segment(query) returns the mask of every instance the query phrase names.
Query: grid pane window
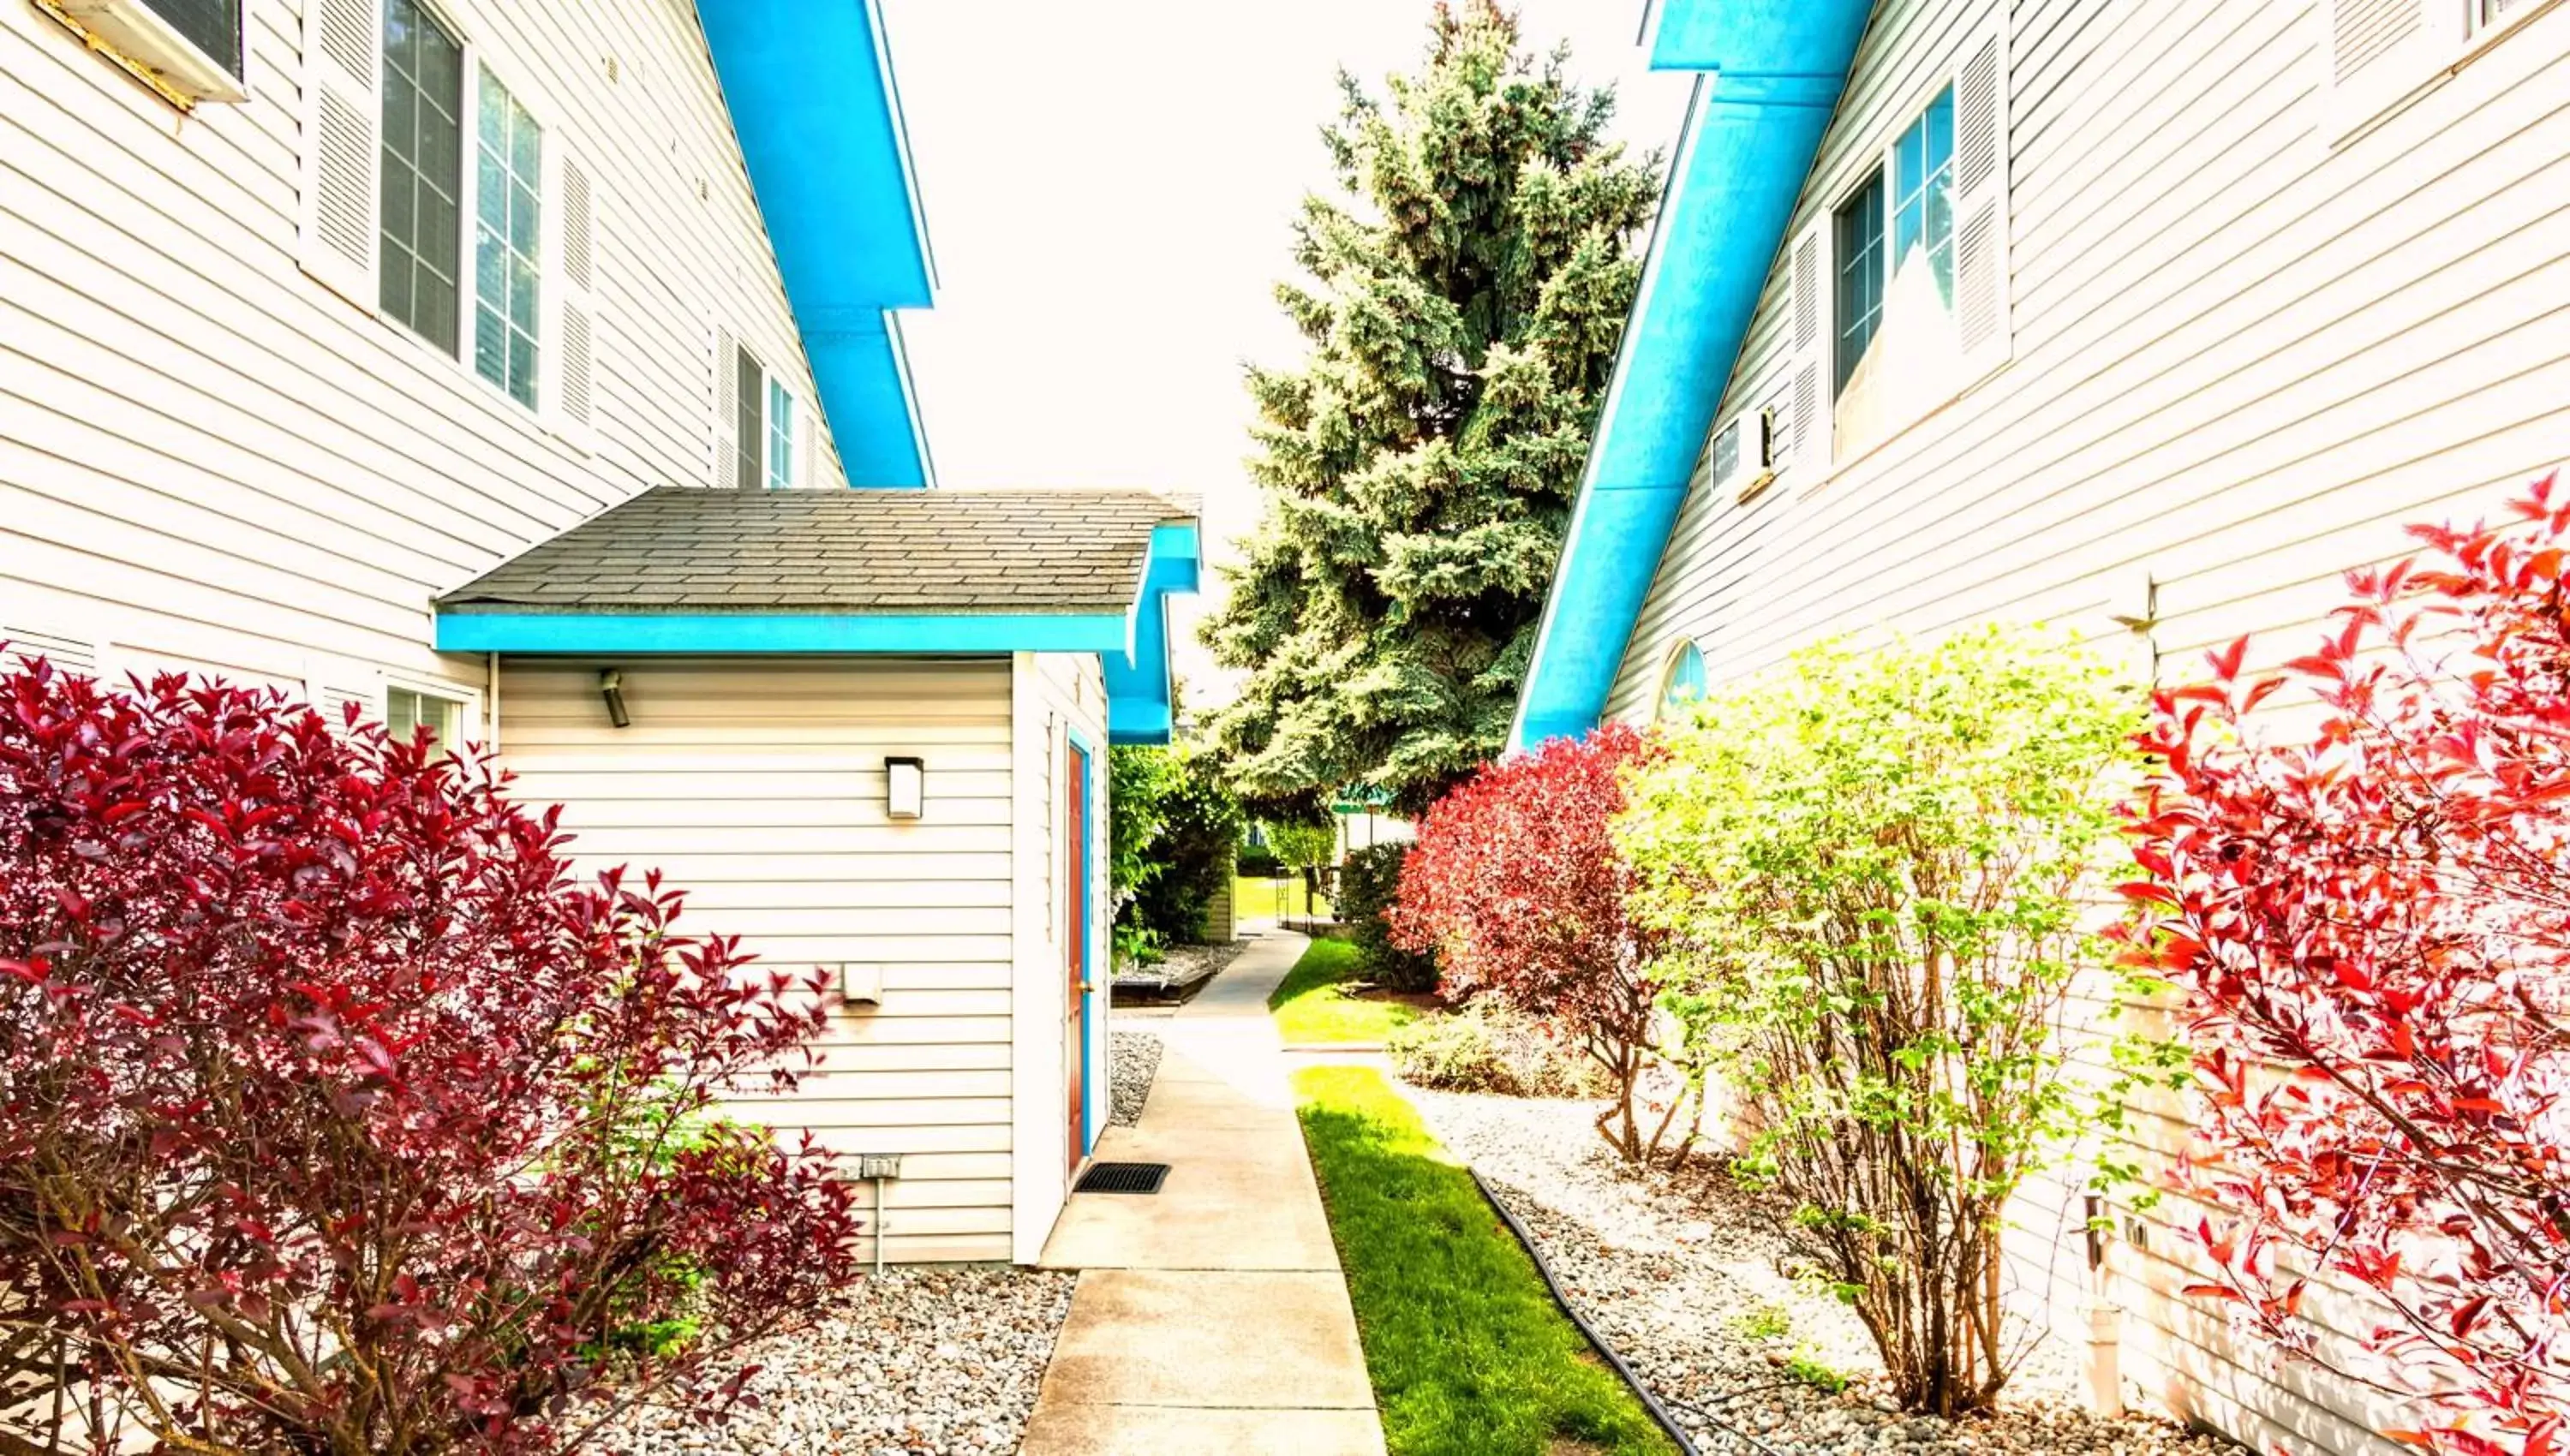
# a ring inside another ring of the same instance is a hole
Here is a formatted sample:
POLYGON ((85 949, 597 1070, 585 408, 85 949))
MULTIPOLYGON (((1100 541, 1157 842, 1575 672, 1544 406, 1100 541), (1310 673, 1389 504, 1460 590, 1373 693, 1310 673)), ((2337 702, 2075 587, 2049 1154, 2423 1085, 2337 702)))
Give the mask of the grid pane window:
POLYGON ((476 185, 476 286, 475 370, 530 409, 537 405, 538 389, 541 252, 541 131, 526 111, 487 69, 480 72, 476 185))
POLYGON ((765 395, 765 376, 755 357, 742 348, 736 355, 736 409, 734 425, 735 461, 734 485, 739 490, 758 490, 764 486, 762 459, 764 432, 762 407, 765 395))
POLYGON ((1896 183, 1891 271, 1893 278, 1907 280, 1913 267, 1928 267, 1937 302, 1950 314, 1953 297, 1953 96, 1949 87, 1904 132, 1895 149, 1896 183))
POLYGON ((1843 389, 1868 351, 1881 327, 1887 287, 1887 251, 1885 245, 1885 182, 1880 170, 1836 212, 1835 241, 1838 336, 1835 349, 1836 384, 1843 389))
POLYGON ((384 0, 379 305, 385 313, 452 355, 458 345, 462 125, 462 47, 414 0, 384 0))
POLYGON ((767 448, 765 485, 770 489, 787 489, 793 485, 793 459, 794 439, 793 398, 779 382, 770 379, 767 388, 767 448))
POLYGON ((1683 716, 1693 705, 1704 698, 1706 687, 1706 666, 1700 649, 1693 640, 1681 642, 1668 660, 1659 715, 1663 720, 1683 716))
POLYGON ((460 742, 462 722, 463 702, 398 686, 387 690, 386 726, 393 742, 408 743, 422 728, 427 731, 431 749, 452 748, 460 742))

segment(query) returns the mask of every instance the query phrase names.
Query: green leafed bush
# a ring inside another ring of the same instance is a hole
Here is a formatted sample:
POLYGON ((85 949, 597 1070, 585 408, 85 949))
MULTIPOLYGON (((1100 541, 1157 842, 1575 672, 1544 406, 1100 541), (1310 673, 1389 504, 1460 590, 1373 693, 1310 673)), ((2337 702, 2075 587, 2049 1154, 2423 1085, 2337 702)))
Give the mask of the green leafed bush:
POLYGON ((1339 919, 1348 925, 1366 977, 1386 989, 1415 992, 1435 989, 1438 977, 1434 958, 1400 948, 1394 941, 1387 915, 1398 900, 1401 870, 1410 846, 1396 843, 1351 852, 1341 868, 1335 904, 1339 919))
POLYGON ((1788 1232, 1800 1260, 1840 1287, 1874 1335, 1901 1400, 1947 1416, 1988 1404, 2021 1353, 2000 1325, 2002 1207, 2030 1175, 2069 1160, 2084 1137, 2115 1117, 2119 1098, 2075 1072, 2074 988, 2105 973, 2093 924, 2117 849, 2113 808, 2135 779, 2130 742, 2141 704, 2098 664, 2056 637, 1985 627, 1931 645, 1818 646, 1774 673, 1713 696, 1668 735, 1666 754, 1633 773, 1617 840, 1638 872, 1637 910, 1669 933, 1667 1004, 1712 1053, 1747 1141, 1740 1172, 1781 1191, 1793 1210, 1788 1232))
POLYGON ((1578 1049, 1555 1039, 1528 1017, 1495 1001, 1477 1000, 1456 1012, 1428 1015, 1388 1033, 1383 1047, 1397 1075, 1413 1085, 1435 1089, 1531 1097, 1602 1097, 1611 1090, 1604 1072, 1578 1049))

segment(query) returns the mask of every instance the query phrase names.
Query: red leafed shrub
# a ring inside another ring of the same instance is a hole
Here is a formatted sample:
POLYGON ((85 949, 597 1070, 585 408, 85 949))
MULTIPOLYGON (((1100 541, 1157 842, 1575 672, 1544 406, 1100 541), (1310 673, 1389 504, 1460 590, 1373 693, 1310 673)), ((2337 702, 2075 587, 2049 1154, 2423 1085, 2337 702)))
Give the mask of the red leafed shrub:
POLYGON ((486 769, 364 727, 345 735, 271 694, 166 676, 124 693, 40 665, 0 676, 0 1344, 1 1374, 57 1386, 32 1406, 35 1443, 85 1445, 98 1430, 150 1435, 164 1451, 559 1452, 625 1399, 673 1397, 710 1414, 731 1390, 723 1350, 795 1317, 857 1269, 854 1200, 821 1159, 703 1116, 719 1090, 792 1063, 823 1014, 818 986, 747 974, 732 942, 671 933, 679 897, 656 884, 570 881, 554 820, 510 805, 486 769))
POLYGON ((1612 1081, 1613 1101, 1597 1120, 1601 1135, 1627 1159, 1644 1160, 1656 1152, 1680 1103, 1674 1100, 1655 1131, 1645 1136, 1636 1107, 1636 1083, 1651 1062, 1658 983, 1651 972, 1659 938, 1627 912, 1633 874, 1608 835, 1609 820, 1625 806, 1620 770, 1658 752, 1652 742, 1626 725, 1610 724, 1579 740, 1560 739, 1490 765, 1431 808, 1402 870, 1398 903, 1390 916, 1395 939, 1409 949, 1437 953, 1450 994, 1491 997, 1544 1021, 1594 1059, 1612 1081))
POLYGON ((2244 643, 2214 656, 2212 682, 2161 694, 2146 744, 2165 764, 2134 816, 2143 879, 2131 957, 2184 988, 2201 1087, 2200 1142, 2175 1181, 2228 1216, 2199 1230, 2220 1274, 2191 1292, 2233 1303, 2254 1328, 2317 1359, 2334 1357, 2301 1314, 2309 1278, 2320 1268, 2372 1288, 2387 1311, 2350 1372, 2415 1398, 2404 1440, 2445 1453, 2540 1455, 2562 1448, 2570 1378, 2570 596, 2562 581, 2570 509, 2546 480, 2501 528, 2417 530, 2432 550, 2387 571, 2356 573, 2335 633, 2279 676, 2243 675, 2244 643), (2243 718, 2288 681, 2313 690, 2324 711, 2305 728, 2243 718))

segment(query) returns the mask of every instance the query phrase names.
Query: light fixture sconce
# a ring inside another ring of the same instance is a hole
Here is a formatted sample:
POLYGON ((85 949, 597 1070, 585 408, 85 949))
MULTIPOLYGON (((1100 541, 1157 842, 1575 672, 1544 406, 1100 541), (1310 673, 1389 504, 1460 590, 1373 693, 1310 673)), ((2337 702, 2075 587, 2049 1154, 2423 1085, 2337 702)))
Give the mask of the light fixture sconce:
POLYGON ((887 779, 887 813, 889 818, 897 820, 918 820, 924 814, 924 762, 918 757, 891 757, 884 760, 887 779))
POLYGON ((600 672, 599 687, 612 725, 620 730, 630 726, 631 719, 624 695, 621 670, 610 668, 600 672))

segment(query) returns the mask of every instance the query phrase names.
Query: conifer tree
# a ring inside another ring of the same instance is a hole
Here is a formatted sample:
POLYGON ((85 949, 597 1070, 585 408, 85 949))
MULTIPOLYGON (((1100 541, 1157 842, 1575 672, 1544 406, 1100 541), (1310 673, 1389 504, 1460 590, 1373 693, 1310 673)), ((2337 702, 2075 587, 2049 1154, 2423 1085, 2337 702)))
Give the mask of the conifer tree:
POLYGON ((1657 195, 1657 165, 1604 139, 1613 95, 1570 82, 1565 47, 1538 63, 1522 50, 1516 17, 1488 0, 1438 6, 1423 67, 1388 82, 1380 101, 1342 72, 1343 111, 1323 133, 1339 188, 1308 196, 1295 226, 1293 260, 1302 277, 1278 285, 1276 297, 1310 344, 1300 368, 1246 371, 1259 416, 1250 473, 1266 494, 1266 516, 1230 574, 1230 598, 1203 628, 1218 661, 1247 672, 1239 698, 1210 722, 1243 797, 1270 810, 1305 811, 1352 787, 1384 792, 1405 813, 1420 810, 1501 748, 1641 264, 1636 246, 1657 195))

